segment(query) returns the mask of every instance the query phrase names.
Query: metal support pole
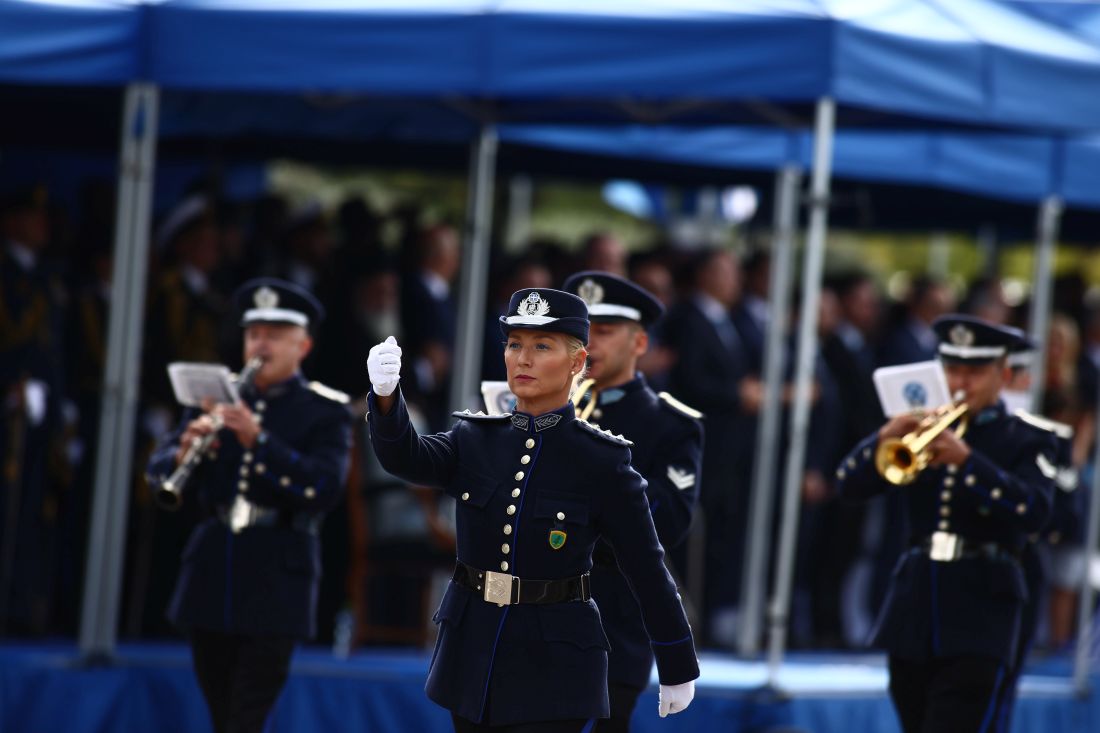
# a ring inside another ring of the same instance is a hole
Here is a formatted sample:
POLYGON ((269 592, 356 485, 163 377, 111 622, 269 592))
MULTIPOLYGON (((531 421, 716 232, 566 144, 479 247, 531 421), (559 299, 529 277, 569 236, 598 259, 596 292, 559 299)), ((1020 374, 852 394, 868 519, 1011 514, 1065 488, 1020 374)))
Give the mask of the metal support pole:
POLYGON ((1030 369, 1032 377, 1030 389, 1031 409, 1037 412, 1041 411, 1045 385, 1046 358, 1052 303, 1053 277, 1053 263, 1063 205, 1061 199, 1055 195, 1049 195, 1040 205, 1037 228, 1038 239, 1033 278, 1033 290, 1029 318, 1029 329, 1037 344, 1036 354, 1030 369))
POLYGON ((774 234, 769 285, 769 315, 765 339, 764 372, 764 396, 759 418, 759 435, 753 469, 746 559, 742 577, 740 622, 738 632, 738 653, 744 656, 754 655, 759 651, 763 622, 763 609, 766 592, 766 563, 770 543, 775 491, 775 470, 778 457, 781 420, 781 393, 784 370, 784 348, 786 343, 789 299, 793 271, 794 235, 797 224, 799 189, 803 172, 798 167, 789 165, 779 171, 776 178, 776 200, 774 214, 774 234))
POLYGON ((486 290, 487 290, 495 165, 498 138, 494 125, 484 124, 471 150, 465 238, 462 256, 462 283, 459 296, 455 359, 450 392, 450 404, 452 411, 470 408, 478 402, 481 357, 484 337, 486 290))
POLYGON ((768 679, 771 686, 776 686, 779 668, 785 649, 791 591, 793 579, 803 471, 804 467, 812 396, 812 381, 818 341, 817 330, 826 238, 835 117, 835 101, 828 97, 818 100, 815 121, 810 221, 804 259, 794 402, 791 409, 791 437, 785 476, 781 530, 774 594, 769 615, 768 679))
POLYGON ((89 535, 79 645, 84 660, 110 658, 115 647, 131 474, 134 428, 139 394, 140 370, 139 358, 142 333, 159 96, 157 86, 138 82, 127 87, 123 108, 112 284, 107 343, 107 352, 96 464, 92 520, 89 535))
POLYGON ((509 182, 508 205, 505 244, 509 252, 521 251, 526 245, 531 231, 531 216, 533 201, 533 182, 529 175, 514 175, 509 182))
MULTIPOLYGON (((1085 569, 1081 582, 1078 612, 1078 637, 1075 651, 1074 670, 1074 689, 1078 696, 1084 697, 1088 695, 1089 661, 1090 649, 1093 641, 1092 636, 1093 609, 1095 596, 1090 573, 1092 560, 1100 537, 1100 471, 1094 466, 1090 488, 1089 506, 1085 542, 1083 546, 1085 569)), ((1100 456, 1100 399, 1096 407, 1096 431, 1094 457, 1100 456)))

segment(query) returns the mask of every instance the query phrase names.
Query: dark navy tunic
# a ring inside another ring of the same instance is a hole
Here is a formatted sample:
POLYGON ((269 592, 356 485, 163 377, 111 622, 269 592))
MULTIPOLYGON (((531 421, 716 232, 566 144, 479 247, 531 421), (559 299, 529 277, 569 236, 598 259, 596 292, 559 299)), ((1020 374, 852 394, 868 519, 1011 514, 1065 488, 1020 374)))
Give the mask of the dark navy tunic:
MULTIPOLYGON (((405 403, 400 397, 388 415, 379 414, 371 394, 369 418, 372 444, 385 470, 410 482, 441 487, 457 500, 457 559, 475 569, 511 573, 523 579, 553 580, 575 577, 591 570, 594 544, 602 535, 616 548, 620 563, 639 601, 652 642, 661 683, 681 684, 699 677, 693 639, 676 587, 665 567, 645 492, 647 482, 631 468, 629 443, 576 419, 572 404, 539 416, 519 413, 497 417, 455 413, 460 418, 448 432, 419 437, 411 425, 405 403), (565 542, 556 549, 550 542, 552 532, 565 532, 565 542)), ((451 583, 436 615, 439 633, 426 687, 429 698, 465 719, 493 724, 608 717, 607 681, 607 643, 595 602, 502 605, 486 602, 479 592, 451 583)))
POLYGON ((933 658, 967 655, 990 657, 1010 666, 1015 658, 1027 590, 1018 557, 1030 534, 1042 528, 1050 512, 1057 458, 1053 435, 1005 412, 1002 402, 975 415, 964 438, 973 451, 965 465, 929 467, 909 486, 895 487, 880 476, 873 463, 878 433, 868 436, 844 459, 837 471, 838 488, 845 499, 864 499, 881 493, 905 492, 912 548, 899 559, 873 635, 873 643, 900 658, 923 662, 933 658), (995 544, 1004 551, 970 556, 950 562, 934 561, 918 545, 937 531, 957 534, 967 542, 995 544))
MULTIPOLYGON (((196 526, 183 552, 179 578, 167 615, 178 626, 254 636, 313 637, 316 629, 316 602, 320 572, 320 544, 317 532, 324 514, 342 499, 351 443, 351 419, 346 396, 298 376, 258 394, 245 392, 241 397, 261 419, 262 435, 251 451, 246 451, 230 430, 221 430, 216 457, 208 457, 193 474, 188 484, 206 509, 215 515, 196 526), (235 533, 216 514, 226 513, 239 495, 258 506, 278 511, 278 518, 271 526, 248 526, 235 533)), ((177 429, 163 440, 151 458, 148 473, 156 481, 171 474, 181 433, 197 413, 188 409, 177 429)))
MULTIPOLYGON (((668 550, 677 546, 686 538, 697 498, 702 459, 703 429, 698 413, 664 394, 659 395, 650 388, 643 376, 639 375, 628 383, 598 392, 590 421, 614 433, 622 434, 634 443, 631 449, 633 467, 647 480, 646 492, 659 540, 668 550)), ((610 644, 608 680, 641 689, 647 685, 653 663, 653 655, 640 610, 626 579, 619 570, 613 550, 603 539, 597 545, 592 573, 592 592, 600 610, 610 644)))

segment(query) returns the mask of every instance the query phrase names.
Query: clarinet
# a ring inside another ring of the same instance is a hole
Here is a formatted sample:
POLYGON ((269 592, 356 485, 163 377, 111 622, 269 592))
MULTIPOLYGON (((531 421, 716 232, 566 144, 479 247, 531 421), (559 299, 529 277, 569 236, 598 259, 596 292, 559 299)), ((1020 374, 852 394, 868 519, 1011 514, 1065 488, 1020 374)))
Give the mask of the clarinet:
MULTIPOLYGON (((169 477, 161 482, 155 493, 155 500, 158 506, 165 510, 174 511, 179 509, 182 504, 183 492, 193 472, 202 462, 222 427, 222 418, 218 415, 213 416, 214 429, 207 434, 193 438, 179 465, 169 477)), ((262 357, 253 357, 242 370, 237 380, 238 389, 246 389, 250 387, 263 362, 262 357)))

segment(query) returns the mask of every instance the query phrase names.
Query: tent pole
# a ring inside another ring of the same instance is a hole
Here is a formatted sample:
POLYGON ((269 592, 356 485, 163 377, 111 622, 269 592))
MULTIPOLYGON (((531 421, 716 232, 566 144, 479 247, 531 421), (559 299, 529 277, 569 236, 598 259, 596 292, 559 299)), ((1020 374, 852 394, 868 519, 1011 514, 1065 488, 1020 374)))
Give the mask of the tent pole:
POLYGON ((1049 329, 1051 320, 1053 264, 1063 206, 1061 199, 1055 195, 1049 195, 1041 203, 1038 216, 1037 233, 1038 238, 1035 264, 1033 274, 1033 291, 1030 308, 1029 325, 1032 337, 1036 341, 1038 349, 1030 369, 1032 377, 1030 389, 1030 402, 1032 411, 1041 412, 1046 378, 1046 359, 1049 329))
POLYGON ((770 518, 773 511, 775 472, 779 449, 779 435, 781 419, 781 392, 784 368, 784 349, 787 333, 789 298, 793 268, 794 234, 797 223, 799 189, 802 173, 798 166, 789 163, 777 173, 775 189, 774 234, 769 286, 769 315, 765 340, 764 371, 764 396, 759 418, 759 439, 753 469, 748 534, 749 544, 742 576, 738 653, 745 657, 758 654, 763 623, 763 604, 766 593, 766 560, 772 535, 770 518))
MULTIPOLYGON (((1075 654, 1073 675, 1075 692, 1080 697, 1086 697, 1089 692, 1089 662, 1090 648, 1093 642, 1093 623, 1095 594, 1090 575, 1091 558, 1100 539, 1100 470, 1093 470, 1090 486, 1090 493, 1085 542, 1083 547, 1085 567, 1079 592, 1078 618, 1077 622, 1078 632, 1075 654)), ((1096 407, 1096 434, 1094 455, 1100 455, 1100 399, 1096 407)))
POLYGON ((127 86, 124 100, 120 148, 120 164, 106 361, 97 453, 92 517, 87 550, 84 597, 81 618, 79 645, 82 657, 88 661, 112 657, 115 648, 128 504, 131 487, 133 439, 140 378, 139 356, 144 316, 145 285, 147 274, 148 240, 160 90, 153 84, 137 83, 127 86))
POLYGON ((477 139, 471 148, 465 234, 462 255, 462 284, 459 295, 455 358, 455 366, 450 387, 450 405, 452 410, 468 409, 480 403, 479 396, 480 365, 484 338, 486 292, 488 284, 488 275, 496 153, 498 139, 495 127, 490 124, 483 124, 477 139))
POLYGON ((794 570, 802 482, 808 434, 812 394, 812 384, 818 341, 817 330, 826 238, 835 118, 835 100, 823 96, 816 106, 810 218, 802 276, 802 294, 799 321, 795 392, 792 408, 790 445, 784 480, 783 509, 774 594, 769 613, 768 677, 770 686, 777 686, 779 668, 785 651, 787 627, 794 570))

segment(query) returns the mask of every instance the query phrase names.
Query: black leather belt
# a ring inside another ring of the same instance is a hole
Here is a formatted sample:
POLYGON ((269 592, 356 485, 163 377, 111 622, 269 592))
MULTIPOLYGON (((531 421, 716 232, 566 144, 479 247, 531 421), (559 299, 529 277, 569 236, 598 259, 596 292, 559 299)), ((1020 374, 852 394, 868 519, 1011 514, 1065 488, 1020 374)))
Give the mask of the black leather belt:
POLYGON ((298 512, 291 512, 270 507, 266 507, 248 502, 239 502, 233 505, 218 505, 216 509, 217 518, 236 534, 246 527, 276 527, 289 529, 317 536, 324 517, 298 512))
POLYGON ((485 601, 505 605, 521 603, 528 604, 542 604, 578 601, 587 602, 591 597, 589 573, 565 579, 545 580, 530 580, 500 572, 477 570, 457 560, 453 578, 456 584, 481 593, 485 601))
POLYGON ((1019 559, 1020 552, 994 542, 983 542, 966 538, 956 534, 941 531, 936 532, 920 541, 917 547, 932 560, 940 562, 950 562, 966 559, 978 558, 993 559, 1019 559))

